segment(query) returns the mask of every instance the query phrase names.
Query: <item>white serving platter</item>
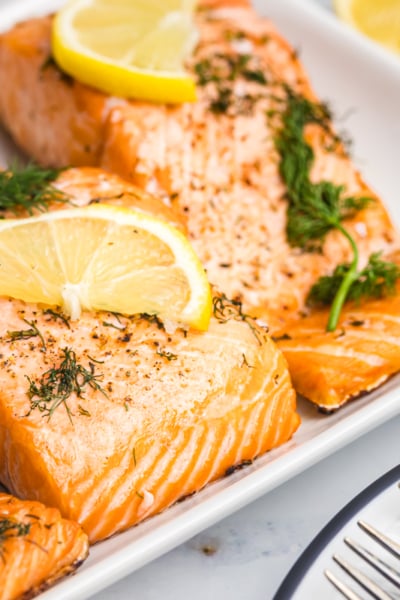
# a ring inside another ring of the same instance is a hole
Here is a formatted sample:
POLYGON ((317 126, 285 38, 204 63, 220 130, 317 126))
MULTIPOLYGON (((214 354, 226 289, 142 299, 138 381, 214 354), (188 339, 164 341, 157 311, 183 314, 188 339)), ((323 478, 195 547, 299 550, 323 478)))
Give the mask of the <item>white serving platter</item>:
MULTIPOLYGON (((82 600, 108 586, 196 534, 203 529, 259 497, 361 435, 400 413, 400 377, 395 377, 377 391, 349 404, 334 415, 323 416, 307 403, 300 401, 301 427, 290 442, 258 459, 250 466, 209 486, 197 494, 134 528, 93 547, 89 558, 74 576, 63 581, 41 595, 40 600, 82 600)), ((400 187, 398 183, 400 136, 399 102, 400 98, 400 61, 337 22, 311 0, 253 0, 257 9, 274 20, 280 30, 300 53, 308 71, 313 85, 322 99, 327 99, 338 117, 348 114, 348 118, 338 128, 345 127, 354 139, 353 154, 358 165, 373 188, 380 194, 396 222, 400 225, 400 187)), ((63 2, 59 0, 14 0, 0 10, 0 29, 6 29, 19 20, 53 11, 63 2)), ((6 135, 0 136, 0 165, 12 157, 14 150, 6 135)))

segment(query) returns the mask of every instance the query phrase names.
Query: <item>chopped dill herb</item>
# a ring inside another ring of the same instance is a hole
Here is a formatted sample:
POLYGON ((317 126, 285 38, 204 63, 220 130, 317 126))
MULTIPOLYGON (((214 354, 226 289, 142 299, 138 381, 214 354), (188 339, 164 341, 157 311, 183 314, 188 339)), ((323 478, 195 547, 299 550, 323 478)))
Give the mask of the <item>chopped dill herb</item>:
POLYGON ((150 323, 154 323, 157 327, 157 328, 161 330, 165 329, 163 323, 159 317, 155 314, 141 313, 139 316, 139 318, 147 320, 150 323))
POLYGON ((262 345, 263 335, 266 330, 263 331, 256 323, 251 316, 243 312, 242 302, 235 300, 231 300, 227 298, 225 294, 221 293, 213 298, 213 315, 220 323, 224 323, 232 319, 238 321, 244 321, 249 327, 260 345, 262 345))
POLYGON ((218 93, 217 97, 210 102, 210 110, 215 114, 226 114, 233 101, 233 91, 229 87, 221 86, 218 87, 218 93))
MULTIPOLYGON (((400 267, 396 264, 392 262, 386 262, 381 259, 381 252, 371 254, 367 265, 360 272, 356 273, 350 285, 347 295, 347 299, 357 302, 364 298, 373 298, 378 299, 391 294, 395 292, 396 281, 400 278, 400 267)), ((351 268, 351 264, 340 264, 335 269, 332 275, 322 277, 312 286, 307 299, 309 305, 328 305, 332 303, 340 288, 345 278, 348 274, 351 268)))
POLYGON ((27 536, 29 534, 32 524, 30 523, 21 523, 9 518, 0 519, 0 557, 3 563, 5 563, 5 556, 6 550, 3 546, 8 539, 27 536))
POLYGON ((12 341, 16 341, 20 340, 27 339, 38 336, 41 340, 42 346, 43 351, 46 351, 46 344, 43 336, 34 321, 28 321, 27 319, 22 320, 31 327, 28 329, 16 331, 8 331, 7 333, 11 340, 12 341))
POLYGON ((144 495, 141 493, 137 491, 136 490, 136 495, 141 499, 143 500, 144 499, 144 495))
POLYGON ((211 60, 206 59, 194 65, 194 70, 197 77, 197 82, 200 86, 204 86, 211 82, 219 82, 221 78, 213 69, 211 60))
POLYGON ((266 85, 267 83, 267 79, 264 72, 260 69, 255 69, 253 70, 247 69, 243 71, 243 73, 244 78, 248 81, 252 81, 260 84, 261 85, 266 85))
POLYGON ((95 359, 88 354, 87 355, 88 359, 92 362, 99 364, 104 364, 104 360, 101 360, 95 359))
POLYGON ((8 170, 0 172, 0 211, 4 211, 9 210, 16 214, 21 210, 26 210, 31 215, 35 208, 43 212, 47 210, 51 202, 68 202, 68 196, 63 192, 55 188, 52 183, 57 177, 60 171, 57 169, 44 169, 36 165, 32 164, 22 169, 16 165, 11 166, 8 170))
POLYGON ((169 361, 172 361, 177 360, 178 356, 178 355, 172 353, 172 352, 160 349, 157 349, 157 355, 158 355, 165 358, 169 361))
POLYGON ((70 348, 65 347, 61 352, 61 361, 58 367, 55 366, 44 373, 39 381, 34 381, 27 377, 29 383, 28 396, 31 401, 31 407, 28 415, 36 408, 50 419, 56 409, 63 404, 71 422, 72 422, 71 411, 68 404, 68 400, 72 393, 76 394, 78 398, 83 398, 86 385, 108 396, 98 381, 102 379, 102 375, 95 375, 95 366, 91 361, 89 364, 89 369, 78 363, 75 352, 70 348))
POLYGON ((197 63, 194 68, 195 73, 197 77, 197 83, 201 86, 206 86, 211 82, 215 84, 215 90, 216 94, 210 99, 210 110, 216 114, 226 114, 232 108, 241 113, 250 112, 253 106, 261 96, 247 94, 245 103, 242 98, 236 97, 234 89, 234 82, 240 78, 263 85, 267 84, 267 79, 264 71, 260 68, 257 57, 247 54, 230 54, 216 53, 212 59, 207 58, 197 63))
POLYGON ((108 327, 116 329, 120 331, 126 328, 126 326, 119 324, 118 326, 117 324, 105 321, 103 321, 102 324, 104 327, 108 327))
POLYGON ((134 464, 136 467, 137 465, 136 452, 135 447, 132 449, 132 453, 134 464))
POLYGON ((117 322, 118 323, 112 323, 109 321, 103 321, 103 323, 102 323, 104 327, 113 327, 114 329, 118 329, 122 331, 127 328, 121 320, 121 316, 122 317, 121 313, 114 312, 110 313, 116 318, 117 322))
POLYGON ((66 325, 68 329, 70 329, 70 325, 69 318, 60 312, 55 311, 51 309, 46 309, 42 312, 46 315, 50 316, 55 320, 59 319, 60 320, 66 325))
MULTIPOLYGON (((350 294, 349 290, 358 277, 358 249, 355 241, 342 223, 370 204, 374 200, 367 197, 343 197, 344 187, 328 181, 313 183, 309 177, 314 158, 314 151, 304 138, 304 127, 312 123, 320 125, 328 135, 332 135, 330 128, 330 111, 326 105, 315 103, 286 87, 286 107, 282 116, 282 126, 275 139, 275 144, 280 156, 279 170, 287 189, 286 198, 288 202, 287 217, 287 237, 290 245, 300 247, 307 251, 320 251, 326 234, 333 229, 340 231, 350 244, 353 254, 353 260, 344 273, 343 266, 334 277, 334 282, 341 281, 334 294, 330 296, 331 309, 326 329, 331 332, 336 328, 343 305, 350 294)), ((310 293, 310 301, 321 300, 326 287, 332 292, 335 286, 324 279, 310 293)))

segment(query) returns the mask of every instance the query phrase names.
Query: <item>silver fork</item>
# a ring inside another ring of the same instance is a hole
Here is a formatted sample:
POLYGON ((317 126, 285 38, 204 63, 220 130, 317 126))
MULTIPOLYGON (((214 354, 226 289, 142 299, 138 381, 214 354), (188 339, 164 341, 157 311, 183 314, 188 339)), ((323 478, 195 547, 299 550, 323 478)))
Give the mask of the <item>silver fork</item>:
MULTIPOLYGON (((348 547, 390 582, 395 588, 400 589, 400 572, 399 572, 358 543, 347 537, 343 538, 348 547)), ((344 559, 338 555, 334 553, 333 558, 340 567, 374 598, 381 600, 395 600, 395 597, 391 595, 364 573, 344 559)), ((364 521, 361 520, 356 524, 366 533, 394 556, 400 559, 400 544, 391 539, 364 521)), ((324 573, 328 580, 340 591, 343 596, 349 600, 363 600, 363 598, 327 568, 324 573)))

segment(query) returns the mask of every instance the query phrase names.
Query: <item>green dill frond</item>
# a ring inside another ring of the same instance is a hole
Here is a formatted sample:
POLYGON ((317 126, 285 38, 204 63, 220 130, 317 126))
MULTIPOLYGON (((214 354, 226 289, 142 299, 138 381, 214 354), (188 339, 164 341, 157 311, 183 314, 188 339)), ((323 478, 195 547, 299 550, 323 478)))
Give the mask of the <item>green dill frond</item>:
MULTIPOLYGON (((373 298, 378 299, 394 293, 396 286, 396 282, 400 277, 400 267, 395 263, 381 259, 381 253, 373 253, 370 257, 367 265, 356 276, 349 288, 347 296, 347 300, 352 300, 359 303, 362 299, 373 298)), ((330 305, 333 301, 351 267, 349 264, 342 264, 337 266, 331 276, 323 276, 312 286, 307 299, 307 303, 311 306, 326 305, 330 305)))
POLYGON ((341 200, 341 220, 346 219, 354 217, 356 213, 366 208, 371 204, 374 203, 374 199, 371 197, 348 197, 341 200))
POLYGON ((357 279, 350 288, 350 293, 349 298, 357 302, 364 298, 374 298, 378 299, 395 293, 396 283, 400 276, 400 267, 396 264, 390 261, 385 261, 381 259, 381 252, 371 254, 368 263, 365 268, 361 271, 357 279))
POLYGON ((35 209, 43 212, 48 210, 49 204, 53 202, 67 202, 69 199, 65 193, 55 188, 52 184, 58 176, 60 170, 56 169, 44 169, 36 165, 31 164, 26 167, 20 167, 15 164, 5 171, 0 172, 0 211, 11 211, 17 215, 21 210, 25 210, 31 215, 35 209))
POLYGON ((334 185, 329 182, 323 182, 316 184, 311 184, 307 180, 299 190, 299 197, 303 200, 290 203, 287 212, 287 237, 290 245, 303 248, 308 251, 312 251, 316 248, 320 248, 327 233, 336 226, 334 225, 341 220, 340 203, 340 197, 343 187, 334 185))
POLYGON ((329 181, 313 182, 310 175, 314 159, 314 153, 311 145, 306 142, 304 131, 308 124, 318 124, 325 132, 333 150, 341 140, 332 132, 330 122, 331 116, 329 108, 324 104, 315 103, 286 87, 286 105, 281 116, 281 126, 275 138, 275 145, 280 157, 279 171, 286 186, 286 199, 288 203, 286 231, 289 244, 309 252, 321 251, 324 240, 329 231, 336 229, 348 240, 354 257, 349 265, 338 265, 331 277, 323 277, 311 288, 308 298, 308 304, 332 304, 326 329, 331 332, 336 328, 344 302, 348 299, 374 294, 383 293, 391 287, 386 285, 386 272, 372 283, 372 273, 382 272, 382 265, 379 269, 376 261, 372 260, 370 272, 358 274, 358 248, 355 240, 343 225, 343 221, 350 218, 373 202, 373 198, 361 197, 344 197, 344 186, 329 181))
POLYGON ((328 181, 313 183, 310 179, 310 173, 314 160, 314 151, 304 138, 304 128, 309 124, 318 124, 331 136, 330 122, 331 114, 326 105, 313 102, 306 98, 293 92, 290 88, 286 88, 287 96, 286 107, 282 117, 282 126, 275 139, 275 145, 280 155, 280 173, 287 189, 286 197, 288 202, 287 223, 287 237, 290 245, 299 247, 312 251, 320 247, 327 233, 338 226, 344 220, 351 217, 373 200, 369 198, 343 197, 344 187, 328 181))
POLYGON ((331 275, 320 277, 316 283, 311 288, 307 298, 307 304, 310 306, 326 306, 332 303, 346 275, 350 269, 350 264, 339 264, 331 275))

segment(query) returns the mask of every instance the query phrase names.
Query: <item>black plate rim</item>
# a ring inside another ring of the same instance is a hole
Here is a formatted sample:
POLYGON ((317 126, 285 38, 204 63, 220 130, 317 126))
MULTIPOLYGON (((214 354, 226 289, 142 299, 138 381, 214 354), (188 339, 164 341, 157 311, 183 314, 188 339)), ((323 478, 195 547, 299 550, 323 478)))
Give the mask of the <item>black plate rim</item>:
POLYGON ((328 544, 347 523, 364 507, 380 494, 400 480, 400 464, 399 464, 372 483, 361 492, 338 512, 315 537, 306 548, 294 564, 279 587, 272 600, 289 600, 293 595, 319 555, 328 544))

